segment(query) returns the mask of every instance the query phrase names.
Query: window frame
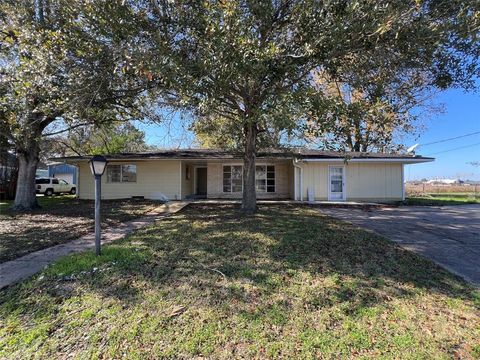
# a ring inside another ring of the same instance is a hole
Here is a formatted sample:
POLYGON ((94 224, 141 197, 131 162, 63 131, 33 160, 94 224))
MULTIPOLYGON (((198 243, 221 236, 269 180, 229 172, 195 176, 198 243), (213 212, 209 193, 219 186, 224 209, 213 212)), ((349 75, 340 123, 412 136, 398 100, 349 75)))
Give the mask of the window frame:
MULTIPOLYGON (((256 168, 261 166, 265 167, 265 174, 263 178, 259 178, 255 177, 255 181, 256 191, 257 193, 266 194, 272 194, 276 193, 276 166, 273 164, 256 164, 256 168), (273 179, 274 183, 273 187, 273 191, 268 191, 269 186, 271 187, 272 185, 268 185, 268 180, 272 180, 272 178, 269 178, 268 175, 269 171, 268 170, 269 167, 273 167, 273 172, 274 176, 273 179), (265 185, 265 189, 266 190, 262 191, 257 190, 257 180, 263 180, 265 185)), ((257 170, 256 169, 255 174, 257 174, 257 170)))
POLYGON ((116 184, 127 183, 137 183, 137 177, 138 173, 137 170, 137 164, 126 163, 124 164, 107 164, 106 173, 107 173, 106 180, 107 183, 116 184), (124 181, 123 178, 123 166, 134 166, 135 168, 135 181, 124 181), (108 171, 113 168, 111 167, 115 167, 118 166, 120 167, 119 177, 120 181, 113 181, 109 180, 108 171))
POLYGON ((243 193, 243 165, 241 164, 222 164, 222 193, 229 194, 239 194, 243 193), (242 187, 240 191, 233 191, 232 172, 232 168, 235 167, 240 167, 241 169, 241 185, 242 187), (230 191, 225 191, 225 168, 230 168, 230 191))
MULTIPOLYGON (((259 163, 255 165, 255 189, 256 193, 263 194, 275 194, 277 191, 277 186, 276 188, 277 182, 276 177, 277 173, 275 164, 259 163), (265 166, 265 177, 261 180, 265 180, 265 191, 258 191, 256 184, 257 179, 256 172, 256 166, 265 166), (268 192, 268 167, 273 167, 274 179, 273 177, 274 183, 274 192, 268 192)), ((222 193, 229 194, 234 194, 243 193, 243 168, 244 168, 243 164, 233 163, 231 164, 222 164, 222 193), (225 179, 224 177, 225 173, 225 167, 230 167, 230 175, 232 174, 231 167, 241 166, 241 174, 242 189, 240 192, 232 191, 232 180, 230 176, 230 180, 230 191, 225 191, 224 185, 225 179)))

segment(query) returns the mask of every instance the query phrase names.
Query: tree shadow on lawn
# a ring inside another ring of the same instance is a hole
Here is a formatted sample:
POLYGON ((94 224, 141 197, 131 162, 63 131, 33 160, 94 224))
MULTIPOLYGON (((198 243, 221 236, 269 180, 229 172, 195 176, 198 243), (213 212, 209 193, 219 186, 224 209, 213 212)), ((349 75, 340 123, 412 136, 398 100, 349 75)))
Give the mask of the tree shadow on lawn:
MULTIPOLYGON (((7 220, 10 218, 19 218, 23 216, 33 217, 37 215, 69 217, 76 218, 80 216, 85 218, 94 219, 94 200, 79 199, 69 196, 56 196, 52 197, 48 197, 39 201, 41 207, 28 212, 18 212, 8 209, 0 214, 0 221, 3 219, 7 220)), ((112 200, 102 200, 101 205, 101 213, 106 220, 117 221, 121 221, 125 219, 131 218, 132 214, 141 214, 143 209, 147 207, 154 208, 164 204, 164 201, 149 200, 143 199, 139 200, 131 199, 116 199, 112 200)))
POLYGON ((104 265, 109 268, 103 273, 92 274, 76 280, 106 297, 113 297, 127 301, 141 301, 142 291, 134 288, 149 286, 168 293, 180 291, 185 287, 190 295, 207 294, 201 300, 216 303, 231 300, 248 303, 278 292, 302 291, 302 284, 319 292, 303 295, 308 306, 317 307, 330 306, 336 302, 349 302, 348 311, 354 312, 398 297, 410 297, 421 292, 439 293, 449 297, 473 300, 472 289, 460 279, 431 262, 405 250, 378 236, 325 216, 312 209, 286 205, 262 207, 256 216, 244 217, 230 206, 216 207, 195 205, 181 213, 164 220, 153 227, 139 231, 117 245, 106 248, 106 254, 99 259, 92 256, 78 255, 68 258, 52 269, 51 273, 74 274, 104 265))
POLYGON ((122 241, 105 247, 102 257, 95 257, 92 252, 66 257, 47 269, 40 278, 16 286, 0 294, 0 315, 20 313, 28 317, 55 316, 59 305, 92 294, 101 298, 103 306, 114 303, 127 308, 141 305, 143 310, 168 319, 168 304, 178 304, 191 308, 207 308, 249 321, 266 321, 279 326, 285 324, 291 310, 301 308, 307 312, 336 309, 347 316, 359 316, 372 307, 400 299, 412 299, 419 295, 432 295, 467 301, 479 309, 478 297, 475 290, 463 281, 429 261, 409 252, 382 238, 321 214, 317 210, 296 206, 262 206, 256 216, 244 217, 230 206, 216 207, 195 205, 148 228, 138 231, 122 241))
MULTIPOLYGON (((54 201, 49 199, 48 203, 43 202, 45 206, 30 213, 11 213, 3 214, 0 218, 0 263, 25 255, 32 252, 74 240, 94 230, 94 201, 82 200, 69 197, 60 197, 54 201)), ((149 201, 137 201, 129 200, 110 200, 102 202, 102 226, 117 226, 122 223, 142 216, 147 212, 163 204, 163 202, 149 201)))

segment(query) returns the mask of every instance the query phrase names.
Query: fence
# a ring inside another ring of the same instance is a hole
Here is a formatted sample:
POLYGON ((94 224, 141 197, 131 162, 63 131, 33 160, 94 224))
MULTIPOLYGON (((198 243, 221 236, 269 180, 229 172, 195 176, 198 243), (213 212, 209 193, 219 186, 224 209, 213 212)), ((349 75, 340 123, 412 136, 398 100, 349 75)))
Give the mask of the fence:
POLYGON ((480 185, 476 184, 467 184, 461 185, 457 184, 453 185, 439 184, 415 183, 407 183, 405 187, 406 192, 407 196, 438 196, 461 197, 471 197, 480 198, 480 185))

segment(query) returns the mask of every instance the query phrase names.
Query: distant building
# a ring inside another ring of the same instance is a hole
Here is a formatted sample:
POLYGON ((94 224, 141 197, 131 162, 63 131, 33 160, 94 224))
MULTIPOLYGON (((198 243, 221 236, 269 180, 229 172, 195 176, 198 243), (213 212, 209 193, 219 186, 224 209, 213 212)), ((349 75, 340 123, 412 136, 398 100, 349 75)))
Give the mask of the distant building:
POLYGON ((53 177, 67 181, 70 184, 77 184, 77 169, 75 166, 63 163, 50 163, 48 166, 48 177, 53 177))
POLYGON ((435 184, 452 185, 460 185, 464 183, 464 181, 459 179, 431 179, 433 180, 429 180, 425 183, 430 184, 435 184))

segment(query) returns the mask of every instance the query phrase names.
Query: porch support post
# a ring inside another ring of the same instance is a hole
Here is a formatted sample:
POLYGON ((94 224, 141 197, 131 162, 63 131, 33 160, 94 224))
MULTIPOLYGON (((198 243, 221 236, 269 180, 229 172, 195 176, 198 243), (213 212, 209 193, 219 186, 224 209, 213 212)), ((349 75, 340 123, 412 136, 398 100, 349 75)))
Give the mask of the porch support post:
POLYGON ((182 161, 180 161, 179 174, 179 195, 180 199, 178 200, 182 200, 182 175, 183 165, 182 161))
POLYGON ((303 169, 301 166, 297 165, 297 163, 296 159, 293 159, 294 173, 294 192, 295 200, 299 199, 298 198, 297 181, 299 181, 300 189, 300 201, 303 201, 303 180, 302 182, 303 174, 303 169), (297 169, 299 170, 298 175, 297 177, 297 169))

